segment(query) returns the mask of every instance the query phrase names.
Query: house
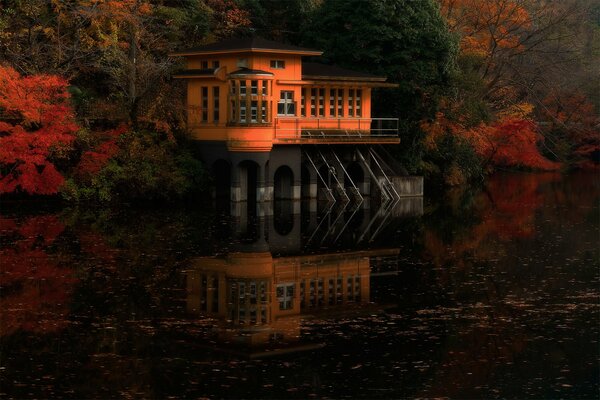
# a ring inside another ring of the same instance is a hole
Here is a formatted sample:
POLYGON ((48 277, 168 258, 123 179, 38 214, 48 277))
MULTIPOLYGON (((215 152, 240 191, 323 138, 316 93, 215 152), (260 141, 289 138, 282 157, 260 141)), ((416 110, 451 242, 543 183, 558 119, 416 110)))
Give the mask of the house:
POLYGON ((186 58, 187 68, 173 77, 187 80, 187 123, 193 139, 201 142, 202 157, 212 170, 216 183, 216 196, 229 198, 233 201, 269 201, 275 198, 295 199, 324 197, 347 200, 371 195, 372 182, 385 197, 398 195, 387 175, 394 174, 384 160, 381 145, 399 144, 397 119, 371 117, 371 97, 373 88, 398 86, 386 82, 386 78, 329 65, 303 61, 303 57, 319 57, 323 52, 253 37, 227 40, 171 54, 186 58))
POLYGON ((186 272, 186 309, 193 316, 212 319, 212 331, 218 350, 246 354, 251 358, 307 350, 314 350, 317 343, 307 341, 302 332, 306 327, 306 320, 325 315, 328 319, 371 314, 381 307, 370 302, 370 279, 372 266, 382 259, 397 260, 400 249, 391 248, 337 253, 275 257, 269 252, 242 253, 236 252, 223 257, 202 257, 191 260, 190 268, 186 272))

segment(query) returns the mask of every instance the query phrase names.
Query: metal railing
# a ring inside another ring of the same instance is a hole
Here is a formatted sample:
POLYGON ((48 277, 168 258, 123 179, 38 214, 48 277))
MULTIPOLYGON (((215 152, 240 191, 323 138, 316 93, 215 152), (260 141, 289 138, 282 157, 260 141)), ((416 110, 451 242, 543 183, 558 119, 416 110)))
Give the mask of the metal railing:
POLYGON ((322 138, 351 138, 370 137, 374 136, 379 137, 397 137, 399 129, 399 118, 318 118, 304 117, 300 118, 290 117, 279 117, 275 119, 275 138, 283 139, 322 138))

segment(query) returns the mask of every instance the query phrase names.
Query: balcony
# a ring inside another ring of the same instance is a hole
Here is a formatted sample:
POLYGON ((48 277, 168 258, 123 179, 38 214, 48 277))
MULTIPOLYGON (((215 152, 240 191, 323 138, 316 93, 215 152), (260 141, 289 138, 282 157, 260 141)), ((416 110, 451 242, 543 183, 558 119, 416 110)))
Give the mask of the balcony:
POLYGON ((279 117, 275 119, 274 144, 358 144, 362 143, 395 144, 401 142, 398 136, 399 122, 398 118, 310 118, 279 117))

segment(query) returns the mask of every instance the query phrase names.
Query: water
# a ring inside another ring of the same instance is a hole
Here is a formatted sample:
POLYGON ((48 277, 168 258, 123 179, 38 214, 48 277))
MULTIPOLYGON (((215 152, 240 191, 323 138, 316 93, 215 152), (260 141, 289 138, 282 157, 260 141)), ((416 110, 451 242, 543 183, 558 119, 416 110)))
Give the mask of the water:
POLYGON ((546 175, 514 174, 495 176, 483 190, 455 190, 442 197, 399 203, 388 217, 373 204, 370 209, 314 209, 314 204, 277 203, 272 211, 261 209, 256 215, 239 207, 231 217, 203 205, 171 210, 110 210, 54 209, 37 204, 4 205, 0 220, 1 274, 0 391, 3 397, 30 398, 163 398, 167 397, 342 398, 599 398, 600 271, 599 261, 600 183, 597 175, 546 175))

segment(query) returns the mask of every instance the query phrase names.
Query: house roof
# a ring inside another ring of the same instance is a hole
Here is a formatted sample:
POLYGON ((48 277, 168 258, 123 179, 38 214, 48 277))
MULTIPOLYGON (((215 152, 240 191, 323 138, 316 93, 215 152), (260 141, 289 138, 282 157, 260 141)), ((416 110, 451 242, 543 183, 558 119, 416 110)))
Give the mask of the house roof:
POLYGON ((256 37, 235 38, 222 41, 172 53, 171 56, 178 56, 208 54, 227 53, 245 51, 257 51, 262 52, 285 53, 308 55, 322 55, 321 51, 291 45, 269 40, 255 36, 256 37))
POLYGON ((302 79, 308 80, 315 79, 340 80, 363 81, 385 82, 387 78, 366 73, 347 69, 337 66, 311 62, 302 62, 302 79))

